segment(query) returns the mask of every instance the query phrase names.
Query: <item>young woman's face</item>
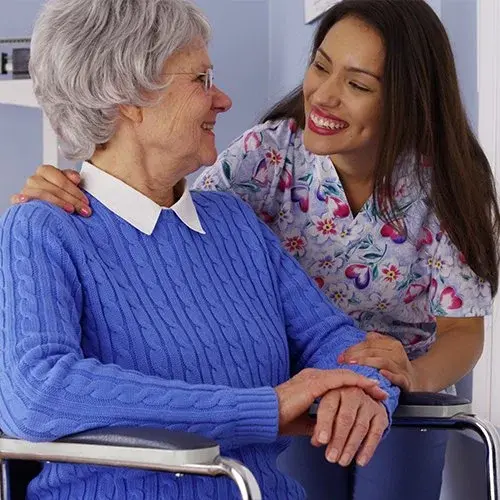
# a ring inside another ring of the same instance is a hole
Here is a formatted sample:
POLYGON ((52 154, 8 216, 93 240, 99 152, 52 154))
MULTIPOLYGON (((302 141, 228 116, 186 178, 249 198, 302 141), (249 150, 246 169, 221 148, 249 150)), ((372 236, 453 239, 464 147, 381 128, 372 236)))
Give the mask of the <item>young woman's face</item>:
POLYGON ((329 31, 315 55, 314 60, 306 72, 303 87, 305 103, 306 121, 304 136, 305 147, 314 154, 325 155, 361 153, 377 153, 381 124, 383 75, 385 52, 383 41, 375 30, 358 18, 348 17, 336 23, 329 31))

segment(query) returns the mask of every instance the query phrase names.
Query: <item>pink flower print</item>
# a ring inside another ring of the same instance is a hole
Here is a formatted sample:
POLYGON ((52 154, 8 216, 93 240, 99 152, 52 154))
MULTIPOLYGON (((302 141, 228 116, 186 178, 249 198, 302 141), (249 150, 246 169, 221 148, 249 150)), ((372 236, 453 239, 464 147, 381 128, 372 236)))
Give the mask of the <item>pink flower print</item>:
POLYGON ((285 238, 284 245, 285 249, 293 256, 298 257, 302 257, 305 253, 305 249, 307 244, 307 240, 301 235, 297 231, 285 238))
POLYGON ((452 286, 448 286, 441 292, 440 297, 440 305, 446 310, 456 310, 461 308, 463 304, 463 300, 459 297, 456 291, 452 286))
POLYGON ((317 238, 319 243, 322 243, 330 239, 330 240, 337 234, 337 230, 336 225, 333 218, 327 215, 321 218, 316 216, 310 217, 314 225, 314 234, 317 238))
POLYGON ((292 132, 290 133, 295 133, 297 131, 298 127, 298 126, 295 120, 290 120, 288 124, 289 128, 289 130, 292 132))
POLYGON ((397 266, 391 264, 391 265, 382 269, 382 273, 384 274, 384 281, 386 281, 392 283, 396 281, 401 277, 401 273, 397 267, 397 266))
POLYGON ((462 253, 464 252, 459 252, 458 257, 459 262, 463 265, 467 265, 467 262, 464 254, 462 253))
POLYGON ((257 149, 261 146, 262 142, 262 135, 259 133, 258 135, 256 132, 252 131, 245 136, 244 141, 244 149, 245 153, 256 150, 257 149))
POLYGON ((283 158, 281 154, 277 151, 273 149, 272 149, 266 153, 266 157, 269 165, 277 166, 281 163, 283 158))
POLYGON ((408 304, 412 302, 418 297, 427 291, 427 287, 421 284, 413 284, 408 287, 408 288, 405 294, 405 296, 403 300, 405 304, 408 304))
POLYGON ((326 294, 335 305, 342 308, 343 306, 345 307, 353 295, 353 291, 349 290, 348 286, 344 283, 336 283, 329 286, 326 292, 326 294))

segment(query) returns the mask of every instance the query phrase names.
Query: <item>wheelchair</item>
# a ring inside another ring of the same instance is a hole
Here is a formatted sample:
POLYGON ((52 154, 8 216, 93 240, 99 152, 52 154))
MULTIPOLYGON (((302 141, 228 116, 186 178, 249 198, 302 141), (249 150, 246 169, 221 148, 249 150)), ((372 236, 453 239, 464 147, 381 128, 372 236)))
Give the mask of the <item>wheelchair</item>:
MULTIPOLYGON (((0 433, 0 463, 1 469, 0 482, 1 500, 18 500, 25 499, 27 483, 40 471, 38 462, 49 461, 91 464, 154 470, 180 474, 195 474, 213 476, 227 476, 235 482, 243 500, 258 500, 262 498, 259 486, 251 472, 242 464, 232 459, 221 457, 218 443, 196 434, 158 429, 113 427, 92 430, 47 443, 36 443, 15 439, 0 433)), ((486 447, 487 459, 488 500, 500 500, 500 490, 498 478, 499 448, 500 438, 493 424, 473 415, 470 400, 446 394, 422 393, 402 393, 393 420, 392 427, 411 427, 425 429, 471 430, 475 432, 486 447)))

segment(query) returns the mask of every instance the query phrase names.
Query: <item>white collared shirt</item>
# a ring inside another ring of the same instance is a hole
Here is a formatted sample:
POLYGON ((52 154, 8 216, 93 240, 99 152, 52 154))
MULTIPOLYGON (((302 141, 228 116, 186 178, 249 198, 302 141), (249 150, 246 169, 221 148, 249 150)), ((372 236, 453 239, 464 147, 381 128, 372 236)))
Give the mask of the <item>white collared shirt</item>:
POLYGON ((155 228, 162 210, 172 210, 184 224, 192 230, 201 234, 205 234, 185 179, 182 180, 179 186, 182 190, 182 194, 178 201, 170 207, 162 207, 149 198, 125 183, 100 169, 88 162, 84 162, 80 172, 82 180, 81 187, 98 200, 115 214, 146 235, 151 235, 155 228))

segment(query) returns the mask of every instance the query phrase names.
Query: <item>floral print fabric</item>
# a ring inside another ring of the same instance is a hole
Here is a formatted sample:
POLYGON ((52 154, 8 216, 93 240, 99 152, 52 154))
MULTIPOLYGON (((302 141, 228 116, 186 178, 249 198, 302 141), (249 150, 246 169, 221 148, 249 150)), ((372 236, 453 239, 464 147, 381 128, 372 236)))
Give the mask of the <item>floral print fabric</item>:
POLYGON ((216 164, 204 171, 195 184, 195 189, 212 190, 228 190, 243 198, 277 235, 288 252, 296 258, 328 297, 355 320, 360 328, 366 331, 374 330, 399 338, 411 359, 425 353, 435 338, 436 316, 484 316, 490 313, 491 293, 489 285, 475 275, 465 262, 462 255, 448 238, 417 187, 418 183, 407 177, 396 183, 396 195, 400 218, 405 221, 406 233, 399 232, 381 219, 371 198, 356 215, 352 213, 339 177, 329 157, 314 155, 304 149, 301 132, 291 120, 261 124, 246 132, 221 154, 216 164))

